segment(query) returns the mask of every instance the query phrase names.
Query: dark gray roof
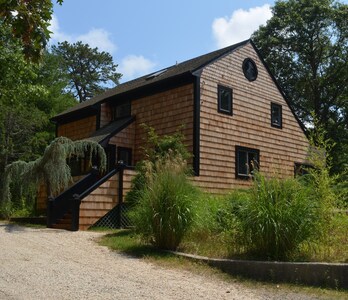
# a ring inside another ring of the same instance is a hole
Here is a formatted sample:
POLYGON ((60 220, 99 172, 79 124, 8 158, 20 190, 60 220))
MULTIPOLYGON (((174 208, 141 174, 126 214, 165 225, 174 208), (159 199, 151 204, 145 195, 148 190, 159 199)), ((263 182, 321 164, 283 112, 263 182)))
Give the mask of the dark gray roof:
POLYGON ((108 98, 135 90, 146 86, 152 84, 160 82, 164 80, 176 77, 182 75, 186 73, 192 73, 202 68, 213 61, 243 45, 247 44, 251 40, 247 40, 236 44, 201 56, 200 56, 175 65, 174 65, 162 70, 166 72, 158 71, 138 78, 124 83, 119 85, 114 88, 108 90, 101 94, 96 96, 91 99, 84 102, 80 103, 73 107, 59 114, 52 118, 52 120, 57 119, 63 116, 74 112, 82 109, 90 107, 98 103, 103 101, 108 98), (154 74, 158 72, 158 76, 151 76, 152 74, 156 75, 154 74))
POLYGON ((101 144, 105 142, 106 144, 110 138, 119 132, 130 124, 135 120, 135 117, 129 116, 131 117, 127 117, 116 120, 94 132, 90 137, 86 138, 86 140, 91 140, 97 142, 101 144))

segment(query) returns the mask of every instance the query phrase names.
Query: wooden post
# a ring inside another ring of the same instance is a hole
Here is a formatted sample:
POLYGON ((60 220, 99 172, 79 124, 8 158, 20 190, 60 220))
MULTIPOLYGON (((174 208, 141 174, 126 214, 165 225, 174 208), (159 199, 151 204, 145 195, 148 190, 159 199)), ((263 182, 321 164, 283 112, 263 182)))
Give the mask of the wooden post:
POLYGON ((72 211, 71 230, 74 231, 78 231, 79 229, 79 215, 81 200, 80 196, 78 194, 74 194, 72 200, 72 211))
POLYGON ((120 170, 119 171, 118 190, 118 211, 117 209, 118 215, 118 222, 117 227, 120 228, 122 227, 122 212, 123 194, 123 180, 124 168, 125 166, 122 161, 119 165, 120 170))

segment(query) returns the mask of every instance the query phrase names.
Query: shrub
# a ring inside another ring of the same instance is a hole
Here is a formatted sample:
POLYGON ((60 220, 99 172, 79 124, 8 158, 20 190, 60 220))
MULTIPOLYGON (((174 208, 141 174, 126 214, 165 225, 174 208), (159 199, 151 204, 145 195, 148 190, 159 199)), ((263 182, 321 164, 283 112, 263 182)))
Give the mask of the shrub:
POLYGON ((236 216, 239 222, 239 231, 236 237, 235 242, 249 253, 259 258, 277 260, 287 258, 292 255, 302 242, 306 241, 315 234, 318 221, 318 207, 310 194, 308 189, 302 185, 295 179, 267 179, 258 172, 255 176, 254 185, 249 199, 235 211, 236 216))
POLYGON ((130 203, 136 203, 139 199, 142 194, 145 187, 147 183, 146 172, 148 172, 147 167, 146 161, 153 163, 153 168, 157 168, 154 164, 157 160, 162 159, 167 157, 169 152, 171 153, 171 156, 179 156, 186 161, 191 156, 183 142, 184 141, 184 137, 182 133, 178 131, 172 135, 167 135, 159 136, 152 127, 142 124, 142 126, 146 132, 146 136, 145 147, 143 147, 143 153, 145 160, 139 162, 136 166, 137 175, 132 179, 132 184, 130 192, 127 193, 125 200, 130 203))
POLYGON ((168 155, 158 159, 155 163, 149 161, 143 162, 146 167, 146 180, 147 184, 139 195, 138 202, 130 216, 138 232, 142 234, 146 239, 160 249, 175 250, 192 223, 194 215, 193 208, 193 203, 196 190, 186 176, 187 172, 186 161, 182 159, 180 155, 173 155, 170 151, 168 155))

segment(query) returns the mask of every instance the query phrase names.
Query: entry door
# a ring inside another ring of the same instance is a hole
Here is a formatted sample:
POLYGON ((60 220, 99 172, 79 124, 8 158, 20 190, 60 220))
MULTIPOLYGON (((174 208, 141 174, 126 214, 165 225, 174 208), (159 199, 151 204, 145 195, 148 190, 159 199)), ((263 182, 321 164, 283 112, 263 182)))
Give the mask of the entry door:
POLYGON ((116 160, 116 145, 109 144, 106 148, 107 164, 107 170, 110 171, 115 168, 116 160))

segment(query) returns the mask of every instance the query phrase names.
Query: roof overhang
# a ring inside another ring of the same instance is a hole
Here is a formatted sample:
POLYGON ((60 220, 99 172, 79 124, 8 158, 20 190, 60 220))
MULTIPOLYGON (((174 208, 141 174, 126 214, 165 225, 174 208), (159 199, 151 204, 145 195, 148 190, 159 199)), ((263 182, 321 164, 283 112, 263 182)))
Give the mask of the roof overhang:
POLYGON ((97 142, 104 147, 107 145, 111 137, 112 137, 121 131, 135 121, 135 116, 128 116, 130 117, 125 117, 114 121, 107 125, 101 128, 96 131, 89 137, 84 140, 94 141, 97 142))

